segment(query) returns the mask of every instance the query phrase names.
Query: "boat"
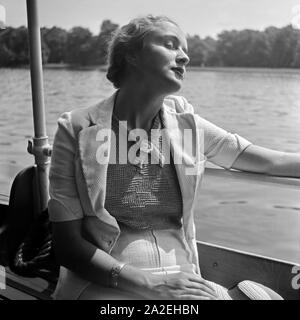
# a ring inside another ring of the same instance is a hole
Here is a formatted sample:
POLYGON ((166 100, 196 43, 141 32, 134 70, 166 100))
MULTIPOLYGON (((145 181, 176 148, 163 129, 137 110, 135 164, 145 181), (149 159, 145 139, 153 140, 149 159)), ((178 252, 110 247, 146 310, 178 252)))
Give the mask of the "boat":
MULTIPOLYGON (((291 300, 300 300, 300 265, 290 262, 238 250, 202 241, 197 241, 197 245, 199 256, 199 263, 202 275, 206 279, 220 284, 228 288, 232 287, 241 281, 246 280, 252 280, 267 286, 279 293, 284 299, 291 300)), ((0 265, 5 265, 6 283, 6 289, 0 289, 0 299, 43 300, 49 300, 53 299, 52 294, 54 291, 57 279, 55 275, 51 274, 32 276, 28 277, 15 274, 3 261, 3 248, 1 248, 1 231, 0 232, 0 265)), ((299 179, 273 177, 256 174, 237 172, 214 168, 206 168, 206 175, 219 177, 236 180, 246 180, 255 183, 272 185, 276 184, 286 188, 290 188, 300 190, 300 183, 299 179)), ((5 195, 0 195, 0 231, 5 229, 5 222, 10 210, 9 203, 9 197, 5 195)))
MULTIPOLYGON (((10 196, 0 194, 0 300, 52 300, 58 276, 46 266, 47 272, 40 271, 30 275, 20 275, 10 268, 6 258, 7 242, 4 241, 7 230, 12 227, 12 221, 18 220, 20 232, 13 234, 21 244, 26 231, 33 219, 36 212, 41 213, 47 208, 48 190, 48 179, 47 172, 51 155, 51 147, 48 142, 45 126, 45 117, 43 101, 43 86, 38 15, 37 0, 27 0, 28 25, 30 44, 30 56, 35 137, 29 144, 28 151, 35 156, 35 163, 32 167, 26 168, 15 178, 10 196), (32 185, 36 192, 34 200, 28 198, 32 196, 32 185), (16 219, 11 219, 12 213, 17 214, 16 219)), ((300 300, 300 266, 294 263, 238 250, 201 241, 197 241, 200 268, 203 277, 208 280, 213 281, 229 288, 244 280, 252 280, 267 286, 279 293, 284 299, 293 300, 300 300)), ((242 180, 251 183, 274 185, 300 190, 300 179, 276 177, 235 171, 212 167, 208 167, 205 174, 208 178, 212 176, 230 180, 242 180)))

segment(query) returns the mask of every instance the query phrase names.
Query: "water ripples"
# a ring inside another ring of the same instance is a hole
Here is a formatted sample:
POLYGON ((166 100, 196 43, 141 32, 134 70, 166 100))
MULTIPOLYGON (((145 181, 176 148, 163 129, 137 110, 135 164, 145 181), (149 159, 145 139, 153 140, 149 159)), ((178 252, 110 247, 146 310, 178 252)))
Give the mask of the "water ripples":
MULTIPOLYGON (((186 80, 180 94, 184 95, 193 105, 196 112, 208 120, 229 131, 238 133, 254 143, 270 148, 293 152, 300 152, 300 70, 240 69, 214 69, 212 70, 188 70, 186 80)), ((259 249, 262 254, 269 252, 280 257, 294 257, 299 250, 299 246, 289 238, 290 234, 299 234, 299 220, 278 219, 282 211, 290 216, 299 215, 300 207, 294 195, 277 193, 275 189, 268 193, 259 189, 259 185, 251 188, 246 184, 235 189, 233 184, 215 182, 202 190, 205 199, 195 217, 202 215, 198 226, 200 232, 197 238, 204 240, 255 251, 259 249), (286 245, 279 249, 272 251, 278 234, 286 245), (278 203, 278 199, 284 199, 283 203, 278 203), (275 231, 276 235, 272 235, 271 231, 275 231), (291 230, 288 235, 286 230, 291 230), (273 224, 270 228, 270 220, 273 224)), ((33 157, 26 152, 27 144, 33 133, 30 79, 29 69, 0 69, 0 106, 1 110, 0 127, 0 192, 8 195, 12 179, 19 170, 33 164, 33 157)), ((45 103, 48 135, 51 143, 57 126, 57 119, 62 112, 81 107, 92 105, 113 93, 114 89, 105 77, 105 73, 97 70, 82 71, 78 70, 54 70, 46 69, 44 75, 45 103)))

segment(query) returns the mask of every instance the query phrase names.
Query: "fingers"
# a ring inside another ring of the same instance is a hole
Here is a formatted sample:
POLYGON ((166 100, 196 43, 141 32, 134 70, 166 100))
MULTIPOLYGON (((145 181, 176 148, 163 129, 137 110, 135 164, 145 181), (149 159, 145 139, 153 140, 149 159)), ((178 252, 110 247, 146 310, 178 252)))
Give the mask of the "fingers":
POLYGON ((164 284, 160 284, 156 286, 157 293, 161 293, 166 299, 170 298, 178 300, 182 299, 197 300, 218 300, 219 297, 211 284, 198 275, 181 272, 174 274, 170 274, 165 277, 164 284))
POLYGON ((204 285, 202 285, 196 284, 196 287, 191 288, 191 290, 198 292, 200 291, 202 294, 207 295, 212 297, 217 298, 217 295, 215 291, 208 287, 204 285))
POLYGON ((188 278, 191 282, 191 284, 197 284, 198 288, 207 292, 217 297, 216 291, 215 290, 213 286, 207 281, 201 277, 200 276, 188 274, 188 278))
POLYGON ((218 298, 217 294, 214 288, 208 281, 204 280, 201 276, 193 274, 183 273, 177 275, 176 279, 173 283, 168 283, 174 288, 182 289, 187 290, 192 290, 192 293, 196 295, 202 294, 211 297, 216 298, 214 299, 218 298))

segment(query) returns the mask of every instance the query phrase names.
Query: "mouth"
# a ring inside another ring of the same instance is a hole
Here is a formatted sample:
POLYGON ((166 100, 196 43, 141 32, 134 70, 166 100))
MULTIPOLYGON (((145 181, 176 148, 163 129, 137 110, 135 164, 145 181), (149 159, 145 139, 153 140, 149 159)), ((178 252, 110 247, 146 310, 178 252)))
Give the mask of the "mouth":
POLYGON ((178 76, 178 77, 182 79, 184 78, 185 70, 184 68, 180 67, 174 67, 170 69, 178 76))

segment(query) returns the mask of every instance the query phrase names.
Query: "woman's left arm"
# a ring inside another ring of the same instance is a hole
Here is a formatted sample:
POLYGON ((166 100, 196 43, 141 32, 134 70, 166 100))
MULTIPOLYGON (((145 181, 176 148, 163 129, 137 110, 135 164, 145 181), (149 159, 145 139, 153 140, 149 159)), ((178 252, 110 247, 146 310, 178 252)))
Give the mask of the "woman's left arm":
POLYGON ((300 153, 292 153, 276 151, 271 149, 266 148, 255 145, 250 145, 240 154, 232 165, 232 169, 256 173, 261 173, 269 175, 277 176, 294 177, 300 177, 300 153))

